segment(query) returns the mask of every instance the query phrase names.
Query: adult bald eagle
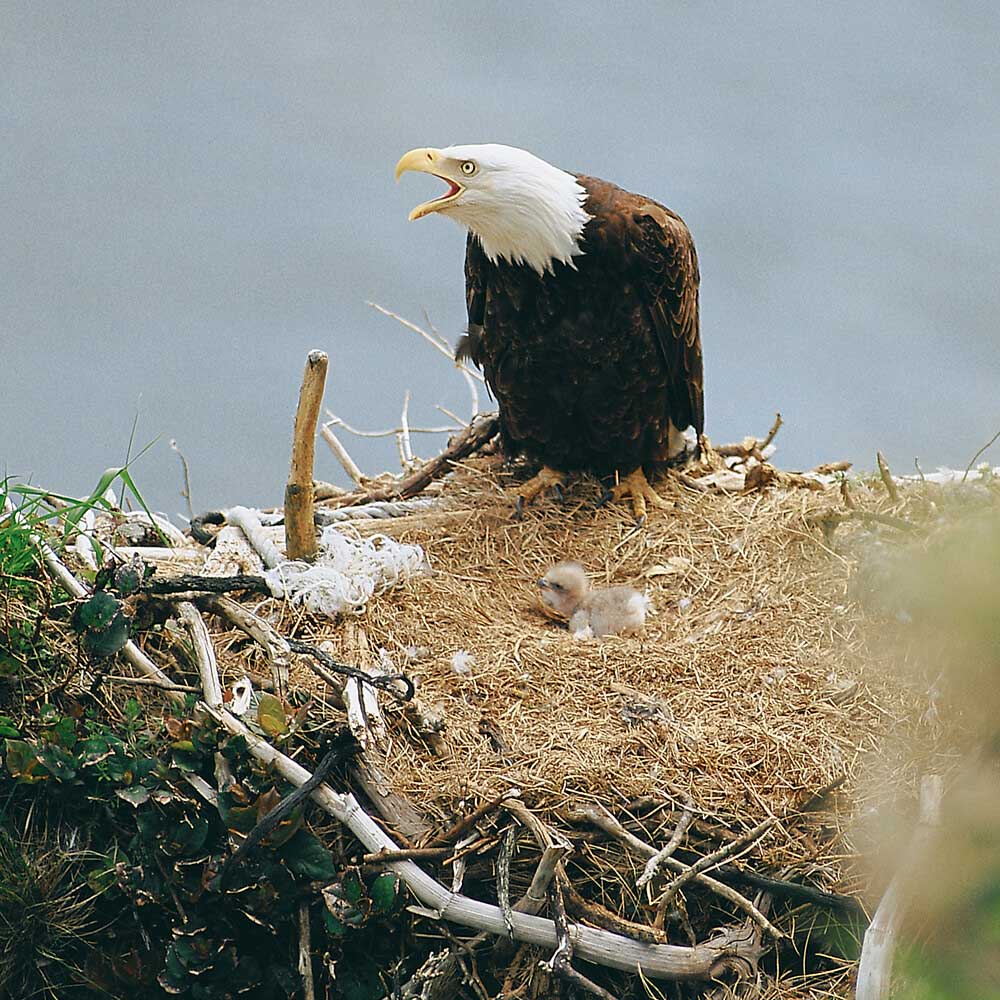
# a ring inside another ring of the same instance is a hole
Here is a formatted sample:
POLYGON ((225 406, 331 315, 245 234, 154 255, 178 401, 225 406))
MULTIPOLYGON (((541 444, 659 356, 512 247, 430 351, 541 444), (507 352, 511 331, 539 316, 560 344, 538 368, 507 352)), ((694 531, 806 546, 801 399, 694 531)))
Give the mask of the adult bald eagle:
POLYGON ((525 501, 577 470, 619 478, 614 497, 631 496, 637 518, 645 514, 646 504, 668 506, 647 483, 644 470, 661 466, 685 451, 684 430, 692 426, 700 441, 703 429, 703 370, 698 317, 698 264, 692 237, 681 218, 657 202, 593 177, 568 173, 523 150, 494 144, 413 149, 398 160, 396 177, 409 170, 433 174, 449 184, 447 193, 412 210, 411 221, 438 211, 468 228, 465 271, 469 327, 456 352, 481 367, 499 406, 502 440, 508 454, 523 453, 543 463, 542 471, 518 492, 525 501))

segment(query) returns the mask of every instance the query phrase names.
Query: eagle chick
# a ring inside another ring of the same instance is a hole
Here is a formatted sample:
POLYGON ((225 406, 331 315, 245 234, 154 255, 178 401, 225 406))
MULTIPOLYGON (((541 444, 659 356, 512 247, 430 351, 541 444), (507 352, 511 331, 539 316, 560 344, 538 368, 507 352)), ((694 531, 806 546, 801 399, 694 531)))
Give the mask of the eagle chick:
POLYGON ((575 639, 585 639, 612 634, 637 634, 643 629, 649 601, 645 595, 628 586, 616 586, 608 588, 591 589, 583 567, 578 562, 561 562, 550 569, 538 582, 543 602, 560 615, 568 619, 568 628, 575 639))

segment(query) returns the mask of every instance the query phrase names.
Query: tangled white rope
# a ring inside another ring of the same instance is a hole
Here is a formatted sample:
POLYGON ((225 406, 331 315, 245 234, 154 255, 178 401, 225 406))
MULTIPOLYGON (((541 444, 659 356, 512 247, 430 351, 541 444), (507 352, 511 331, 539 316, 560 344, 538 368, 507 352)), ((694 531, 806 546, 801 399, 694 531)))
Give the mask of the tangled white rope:
POLYGON ((428 573, 429 565, 423 549, 417 545, 402 543, 379 533, 365 538, 349 536, 334 526, 324 528, 319 539, 319 554, 313 563, 285 560, 274 544, 266 537, 255 513, 244 508, 227 510, 227 520, 241 528, 268 567, 264 575, 273 595, 304 606, 311 612, 332 616, 339 613, 362 614, 372 597, 401 584, 411 577, 428 573))

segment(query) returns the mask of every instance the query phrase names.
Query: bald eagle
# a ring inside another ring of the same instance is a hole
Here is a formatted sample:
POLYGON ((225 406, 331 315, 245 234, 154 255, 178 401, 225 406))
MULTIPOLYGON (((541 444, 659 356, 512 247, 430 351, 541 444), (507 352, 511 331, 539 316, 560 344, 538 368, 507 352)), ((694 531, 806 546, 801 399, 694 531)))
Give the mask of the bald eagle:
POLYGON ((637 518, 650 506, 668 506, 648 485, 644 472, 662 466, 685 452, 685 429, 693 428, 699 442, 703 431, 703 369, 698 316, 698 264, 693 240, 682 218, 659 203, 596 178, 566 172, 523 150, 496 144, 411 149, 397 162, 396 179, 408 170, 433 174, 449 185, 444 195, 413 208, 411 221, 438 212, 468 228, 465 268, 468 331, 456 353, 480 366, 499 407, 502 440, 506 454, 523 454, 542 463, 542 471, 518 491, 524 502, 578 470, 616 479, 614 498, 631 497, 637 518))

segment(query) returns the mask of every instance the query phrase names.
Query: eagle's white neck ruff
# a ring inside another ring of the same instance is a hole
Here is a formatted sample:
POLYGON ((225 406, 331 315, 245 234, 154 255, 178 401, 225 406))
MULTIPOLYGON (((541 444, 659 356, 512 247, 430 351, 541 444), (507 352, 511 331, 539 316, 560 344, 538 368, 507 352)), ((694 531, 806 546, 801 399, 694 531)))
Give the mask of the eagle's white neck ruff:
POLYGON ((572 265, 572 258, 582 253, 579 245, 584 226, 590 217, 583 207, 588 194, 573 176, 520 149, 492 144, 449 147, 441 152, 457 159, 473 159, 478 165, 478 173, 469 183, 459 202, 442 212, 468 228, 479 240, 487 257, 494 263, 501 260, 530 267, 540 274, 551 271, 556 262, 572 265))

